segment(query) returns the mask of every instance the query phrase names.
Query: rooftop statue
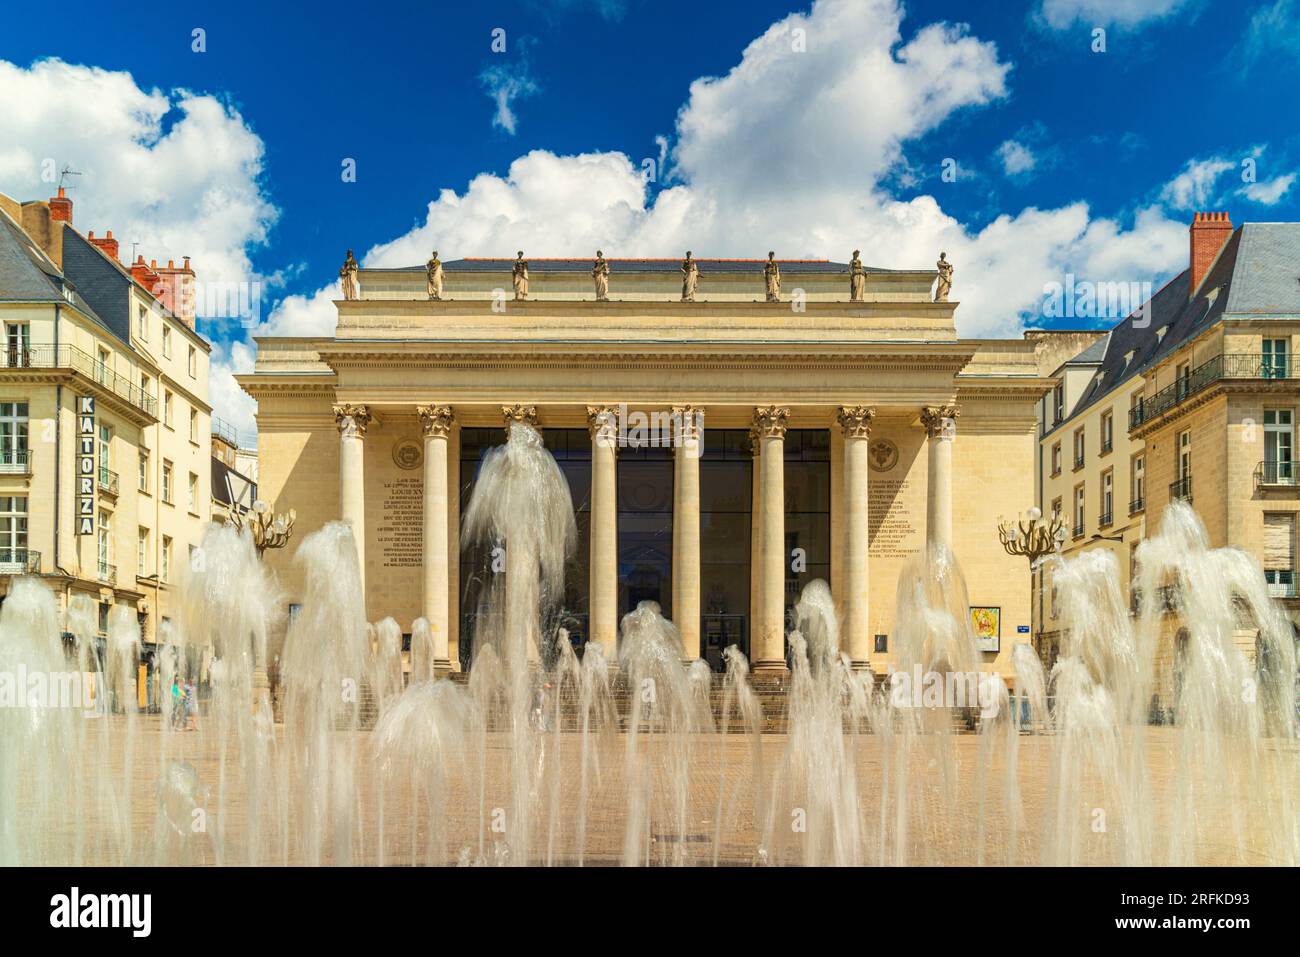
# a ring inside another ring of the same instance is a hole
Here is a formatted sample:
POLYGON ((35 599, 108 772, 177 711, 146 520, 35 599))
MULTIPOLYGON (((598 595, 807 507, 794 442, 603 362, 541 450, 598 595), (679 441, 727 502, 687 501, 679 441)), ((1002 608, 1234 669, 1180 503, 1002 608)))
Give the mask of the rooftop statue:
POLYGON ((952 264, 946 260, 946 253, 941 252, 936 267, 938 271, 938 278, 934 298, 934 302, 947 302, 952 288, 952 279, 954 268, 952 264))
POLYGON ((780 300, 780 285, 781 281, 779 266, 774 259, 774 251, 769 251, 768 260, 764 267, 764 278, 766 290, 766 300, 772 303, 780 300))
POLYGON ((523 251, 518 251, 516 260, 512 268, 512 275, 515 300, 522 301, 528 299, 528 264, 524 257, 523 251))
POLYGON ((681 302, 694 302, 699 276, 698 265, 692 257, 692 253, 688 250, 680 268, 683 275, 683 280, 681 302))
POLYGON ((426 266, 428 296, 430 300, 438 300, 442 299, 443 283, 443 267, 436 250, 434 250, 431 257, 426 266))
POLYGON ((359 287, 358 276, 359 266, 354 257, 352 249, 348 249, 344 263, 339 271, 343 294, 345 300, 359 300, 359 287))
POLYGON ((610 272, 608 263, 601 250, 597 251, 591 274, 594 280, 596 301, 608 301, 609 276, 610 272))
POLYGON ((860 250, 855 249, 849 264, 850 286, 850 302, 861 302, 864 298, 865 279, 866 273, 865 269, 860 258, 860 250))

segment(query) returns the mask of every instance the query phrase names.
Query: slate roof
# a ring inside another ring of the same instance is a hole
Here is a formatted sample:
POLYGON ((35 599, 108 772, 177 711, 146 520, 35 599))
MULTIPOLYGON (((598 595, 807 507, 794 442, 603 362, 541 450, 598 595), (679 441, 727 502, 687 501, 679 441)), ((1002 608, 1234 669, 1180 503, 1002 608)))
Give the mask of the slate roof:
POLYGON ((1189 300, 1190 269, 1180 273, 1151 298, 1149 322, 1138 312, 1125 318, 1108 334, 1066 364, 1087 364, 1096 358, 1083 359, 1101 348, 1105 351, 1096 377, 1069 417, 1063 420, 1058 429, 1134 377, 1145 372, 1225 316, 1300 318, 1300 223, 1246 223, 1234 231, 1201 284, 1195 299, 1189 300))
POLYGON ((32 241, 11 217, 0 210, 0 301, 65 301, 62 277, 57 267, 32 241))
MULTIPOLYGON (((662 272, 678 275, 682 258, 606 258, 613 272, 662 272)), ((589 273, 595 258, 530 258, 525 256, 530 273, 589 273)), ((510 272, 514 260, 510 258, 468 258, 443 262, 444 273, 458 273, 510 272)), ((733 273, 761 273, 766 259, 701 259, 695 259, 702 274, 733 273)), ((776 259, 784 271, 838 275, 848 275, 848 264, 825 260, 800 260, 776 259)), ((426 266, 422 265, 388 268, 368 268, 361 271, 410 272, 424 273, 426 266)), ((880 274, 922 272, 926 270, 896 270, 864 266, 867 272, 880 274)))

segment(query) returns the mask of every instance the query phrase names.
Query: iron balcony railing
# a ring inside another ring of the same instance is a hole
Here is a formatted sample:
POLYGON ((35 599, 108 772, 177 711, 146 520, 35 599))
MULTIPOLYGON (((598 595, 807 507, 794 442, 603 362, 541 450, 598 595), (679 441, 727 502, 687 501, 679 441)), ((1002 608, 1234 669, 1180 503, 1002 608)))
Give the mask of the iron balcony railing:
POLYGON ((39 574, 41 565, 41 553, 36 550, 25 548, 5 548, 0 550, 0 574, 39 574))
POLYGON ((1142 497, 1138 497, 1131 500, 1130 502, 1129 515, 1135 515, 1143 511, 1145 506, 1144 500, 1142 497))
POLYGON ((115 565, 102 561, 98 561, 98 580, 103 583, 108 584, 115 584, 117 579, 117 570, 115 565))
POLYGON ((1101 513, 1099 520, 1099 527, 1108 527, 1113 524, 1113 515, 1112 510, 1108 509, 1101 513))
POLYGON ((1191 503, 1192 497, 1191 475, 1187 475, 1169 485, 1170 500, 1185 500, 1191 503))
POLYGON ((9 474, 31 474, 31 464, 30 451, 26 449, 7 448, 0 450, 0 473, 9 474))
POLYGON ((119 492, 120 481, 118 473, 112 471, 106 467, 100 466, 98 473, 98 484, 100 489, 116 496, 119 492))
POLYGON ((1265 461, 1259 463, 1255 471, 1255 488, 1272 487, 1294 487, 1297 483, 1297 475, 1296 462, 1275 462, 1265 461))
POLYGON ((1288 356, 1247 353, 1249 354, 1223 354, 1212 358, 1179 378, 1175 383, 1137 402, 1129 413, 1129 426, 1131 430, 1165 412, 1212 384, 1224 380, 1268 380, 1297 378, 1300 371, 1288 356))
POLYGON ((1297 597, 1297 587, 1295 583, 1268 583, 1268 588, 1270 596, 1274 598, 1293 598, 1297 597))
POLYGON ((1083 524, 1080 523, 1073 526, 1073 538, 1079 538, 1083 537, 1085 529, 1083 524))
POLYGON ((93 380, 106 390, 124 399, 152 416, 157 416, 157 401, 155 397, 145 392, 129 379, 113 371, 86 352, 74 346, 35 345, 21 350, 0 349, 0 369, 27 368, 71 369, 93 380))
POLYGON ((231 424, 220 418, 214 417, 210 421, 211 432, 213 436, 221 439, 233 447, 239 448, 240 443, 238 431, 231 424))

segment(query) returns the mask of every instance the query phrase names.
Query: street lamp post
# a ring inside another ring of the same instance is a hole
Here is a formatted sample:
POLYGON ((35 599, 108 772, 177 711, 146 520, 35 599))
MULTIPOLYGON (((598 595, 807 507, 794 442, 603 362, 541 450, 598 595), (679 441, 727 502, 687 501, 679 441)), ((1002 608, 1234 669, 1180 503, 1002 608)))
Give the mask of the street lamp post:
MULTIPOLYGON (((248 529, 260 560, 266 550, 284 548, 290 540, 296 520, 296 512, 291 508, 287 514, 276 515, 265 501, 257 499, 247 517, 237 511, 232 511, 228 521, 231 526, 238 530, 248 529)), ((265 648, 259 654, 255 646, 255 659, 252 680, 255 712, 265 707, 267 716, 274 720, 270 707, 271 701, 271 686, 265 660, 265 648)))
MULTIPOLYGON (((1041 562, 1047 555, 1059 552, 1068 536, 1063 517, 1054 511, 1050 519, 1045 520, 1039 507, 1031 507, 1026 513, 1024 519, 1015 521, 1004 519, 999 522, 999 538, 1007 554, 1023 556, 1028 559, 1031 574, 1039 574, 1039 621, 1041 630, 1043 617, 1042 598, 1042 579, 1041 562)), ((1048 656, 1039 642, 1038 654, 1046 666, 1048 656)))

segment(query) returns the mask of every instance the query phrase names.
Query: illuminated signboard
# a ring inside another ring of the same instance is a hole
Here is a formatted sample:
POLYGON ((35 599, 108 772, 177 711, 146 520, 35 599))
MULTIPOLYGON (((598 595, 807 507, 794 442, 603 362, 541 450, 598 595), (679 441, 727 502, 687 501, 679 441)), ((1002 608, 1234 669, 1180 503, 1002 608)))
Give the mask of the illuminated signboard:
POLYGON ((95 398, 90 396, 80 396, 77 401, 78 433, 77 474, 77 510, 76 535, 91 535, 95 533, 96 450, 97 446, 95 411, 95 398))

